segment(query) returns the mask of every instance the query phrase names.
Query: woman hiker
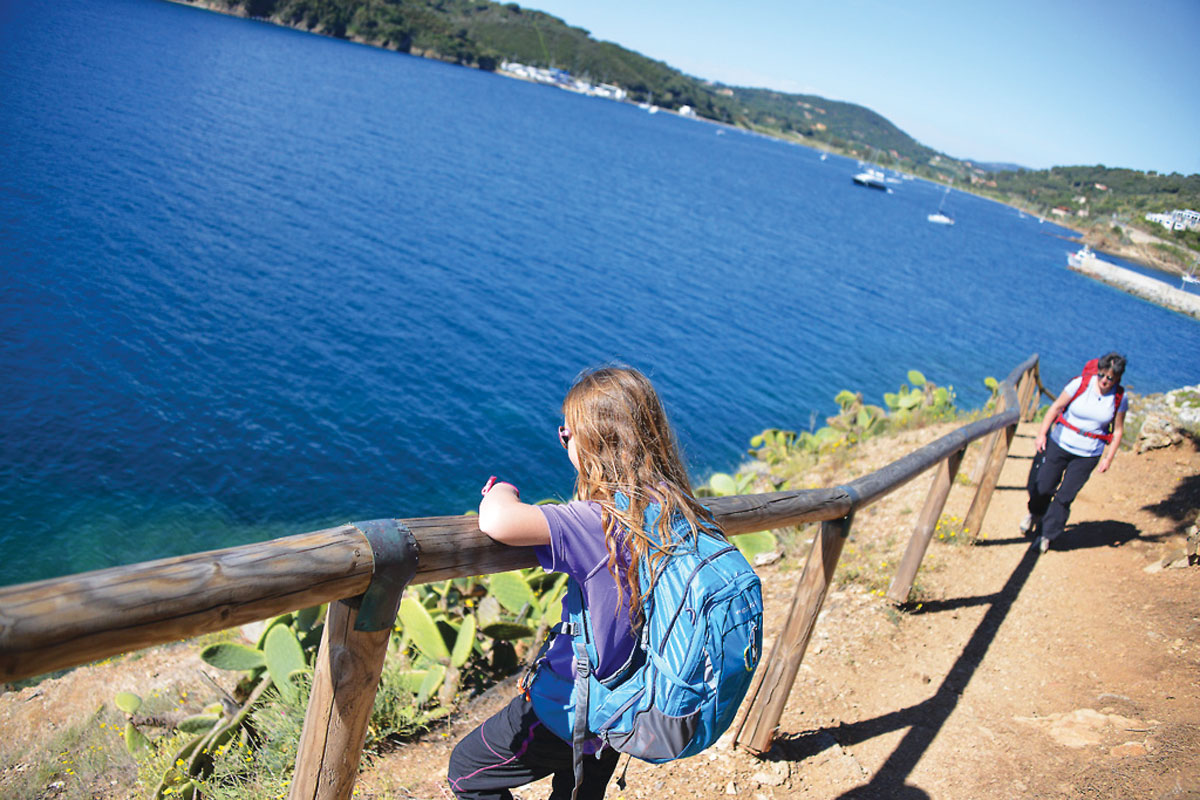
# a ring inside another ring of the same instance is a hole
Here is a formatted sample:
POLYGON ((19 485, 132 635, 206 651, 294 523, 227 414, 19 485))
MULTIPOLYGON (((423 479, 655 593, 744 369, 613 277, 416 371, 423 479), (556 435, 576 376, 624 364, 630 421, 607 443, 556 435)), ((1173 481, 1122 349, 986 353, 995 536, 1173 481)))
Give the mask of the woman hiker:
POLYGON ((1095 468, 1104 473, 1109 468, 1122 439, 1127 403, 1120 381, 1126 366, 1125 356, 1111 352, 1085 366, 1084 373, 1069 382, 1047 412, 1035 440, 1036 450, 1027 485, 1029 514, 1019 527, 1024 534, 1037 537, 1036 543, 1041 552, 1046 552, 1064 531, 1072 502, 1095 468))

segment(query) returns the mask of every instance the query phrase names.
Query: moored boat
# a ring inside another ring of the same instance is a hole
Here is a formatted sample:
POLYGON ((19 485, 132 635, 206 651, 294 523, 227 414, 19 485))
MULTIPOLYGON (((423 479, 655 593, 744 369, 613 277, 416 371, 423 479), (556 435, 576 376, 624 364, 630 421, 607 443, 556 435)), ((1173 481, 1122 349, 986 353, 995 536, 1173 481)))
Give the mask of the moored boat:
POLYGON ((1068 252, 1068 265, 1071 267, 1080 267, 1084 262, 1096 259, 1096 255, 1086 243, 1079 251, 1073 252, 1068 252))
POLYGON ((874 168, 867 168, 863 171, 853 176, 853 182, 858 185, 880 190, 887 190, 885 175, 879 170, 874 168))

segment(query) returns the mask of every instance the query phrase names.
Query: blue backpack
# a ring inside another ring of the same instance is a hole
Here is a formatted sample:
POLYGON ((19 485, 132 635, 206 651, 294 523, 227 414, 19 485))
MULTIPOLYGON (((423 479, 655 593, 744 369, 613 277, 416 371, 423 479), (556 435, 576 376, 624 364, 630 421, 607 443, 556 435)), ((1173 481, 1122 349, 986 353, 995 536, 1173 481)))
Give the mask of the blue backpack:
MULTIPOLYGON (((644 560, 638 576, 644 597, 644 623, 629 666, 603 681, 593 670, 598 661, 594 635, 581 588, 573 579, 568 583, 567 618, 556 630, 573 637, 576 673, 565 723, 569 729, 553 731, 573 745, 576 793, 582 778, 583 741, 595 735, 615 750, 654 764, 694 755, 708 747, 729 727, 746 693, 762 653, 762 604, 760 580, 741 552, 716 531, 701 527, 693 537, 686 521, 681 518, 673 524, 679 546, 649 569, 644 560)), ((653 503, 645 513, 645 530, 652 531, 660 509, 653 503)), ((534 680, 562 681, 548 668, 533 675, 534 680)))

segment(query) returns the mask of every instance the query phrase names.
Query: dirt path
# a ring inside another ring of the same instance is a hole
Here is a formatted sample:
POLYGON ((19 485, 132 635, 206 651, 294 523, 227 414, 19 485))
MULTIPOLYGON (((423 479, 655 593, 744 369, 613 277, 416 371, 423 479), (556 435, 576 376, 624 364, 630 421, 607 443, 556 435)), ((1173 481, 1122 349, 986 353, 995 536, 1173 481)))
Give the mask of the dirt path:
MULTIPOLYGON (((1180 516, 1200 505, 1200 452, 1190 443, 1141 455, 1122 453, 1109 473, 1094 476, 1076 501, 1062 549, 1040 555, 1016 529, 1025 512, 1024 481, 1033 449, 1034 427, 1021 426, 985 520, 982 541, 971 547, 932 547, 921 577, 931 601, 900 615, 880 598, 854 586, 832 590, 783 717, 776 746, 761 760, 723 745, 692 759, 660 766, 631 762, 626 790, 611 783, 606 798, 846 798, 976 800, 1027 798, 1200 798, 1200 568, 1155 570, 1167 548, 1179 543, 1180 516)), ((447 797, 441 780, 448 751, 461 735, 512 695, 504 685, 479 702, 453 728, 381 759, 364 776, 362 797, 447 797)), ((902 545, 929 482, 923 477, 880 503, 856 527, 893 530, 902 545)), ((779 627, 799 572, 773 567, 763 571, 769 613, 779 627)), ((973 490, 957 485, 946 511, 963 517, 973 490)), ((545 800, 550 790, 546 781, 518 791, 521 800, 545 800)))
POLYGON ((902 618, 884 643, 875 643, 850 665, 809 663, 811 686, 794 695, 782 727, 800 755, 824 744, 841 757, 843 773, 822 785, 806 780, 805 761, 796 765, 801 781, 791 796, 885 798, 1138 797, 1200 796, 1200 706, 1196 668, 1200 575, 1194 570, 1144 571, 1161 549, 1153 544, 1173 531, 1175 522, 1130 506, 1129 501, 1173 491, 1188 476, 1194 494, 1198 462, 1163 453, 1119 459, 1110 473, 1094 477, 1076 503, 1064 548, 1040 556, 1016 530, 1025 513, 1023 485, 1032 452, 1033 425, 1021 427, 984 524, 985 542, 956 552, 952 565, 935 574, 937 600, 902 618), (805 723, 802 708, 808 704, 829 719, 805 723))

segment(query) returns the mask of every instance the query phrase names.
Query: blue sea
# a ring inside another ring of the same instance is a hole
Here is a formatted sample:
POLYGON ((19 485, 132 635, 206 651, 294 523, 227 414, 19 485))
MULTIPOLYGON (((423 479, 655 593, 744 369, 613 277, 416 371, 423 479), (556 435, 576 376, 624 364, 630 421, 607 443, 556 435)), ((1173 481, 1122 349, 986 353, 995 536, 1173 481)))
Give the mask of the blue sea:
POLYGON ((555 438, 562 395, 580 368, 616 360, 647 370, 662 392, 695 476, 733 468, 744 458, 750 437, 769 425, 803 430, 835 412, 834 394, 852 388, 878 404, 914 368, 956 391, 961 407, 983 404, 985 376, 1002 377, 1030 353, 1041 354, 1043 380, 1057 390, 1090 357, 1115 348, 1129 355, 1128 386, 1153 393, 1200 381, 1200 324, 1067 271, 1071 232, 957 190, 944 203, 958 224, 949 229, 927 223, 943 189, 918 180, 896 182, 889 194, 853 186, 856 162, 706 123, 156 0, 61 0, 0 7, 0 585, 272 538, 359 519, 460 513, 476 506, 479 486, 493 473, 519 484, 526 498, 569 495, 574 475, 555 438))

